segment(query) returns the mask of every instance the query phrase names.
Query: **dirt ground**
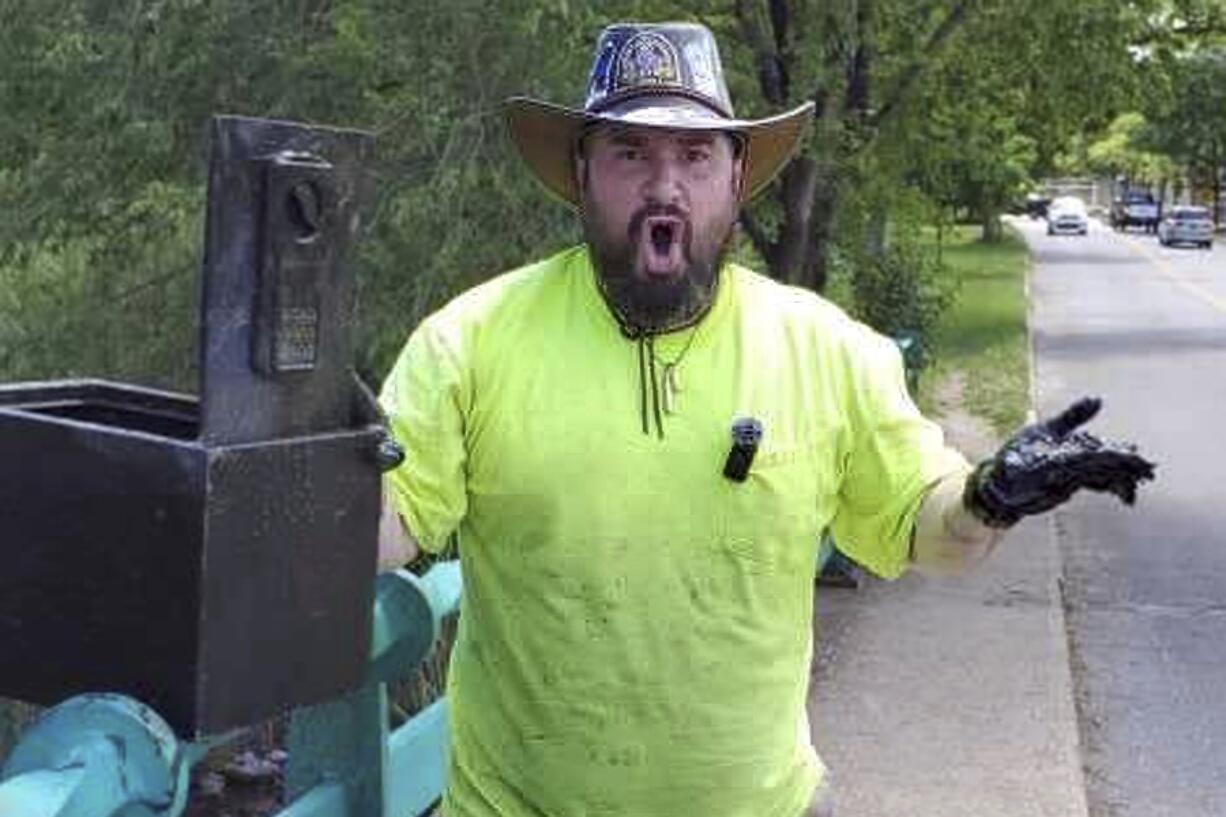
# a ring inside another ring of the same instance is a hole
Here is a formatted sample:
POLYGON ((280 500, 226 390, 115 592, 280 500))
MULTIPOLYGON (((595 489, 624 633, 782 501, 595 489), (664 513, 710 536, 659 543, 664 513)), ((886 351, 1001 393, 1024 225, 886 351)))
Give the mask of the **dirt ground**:
POLYGON ((967 412, 963 406, 964 383, 961 373, 955 373, 936 386, 935 393, 936 413, 933 417, 943 428, 948 442, 960 451, 973 462, 991 455, 999 446, 1001 442, 986 421, 967 412))
POLYGON ((213 751, 192 769, 190 794, 184 817, 262 817, 273 814, 283 806, 283 772, 287 756, 283 749, 284 718, 250 729, 234 743, 213 751))

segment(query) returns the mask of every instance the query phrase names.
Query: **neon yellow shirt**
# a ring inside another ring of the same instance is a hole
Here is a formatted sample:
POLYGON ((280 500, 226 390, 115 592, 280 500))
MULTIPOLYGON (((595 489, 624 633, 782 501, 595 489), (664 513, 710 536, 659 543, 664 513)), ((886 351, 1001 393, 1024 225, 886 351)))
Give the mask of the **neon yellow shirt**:
POLYGON ((732 264, 723 268, 715 303, 696 328, 659 337, 654 351, 661 363, 680 358, 674 413, 663 415, 663 437, 643 433, 638 345, 623 336, 599 293, 585 249, 573 249, 476 287, 427 319, 411 337, 385 385, 381 399, 408 457, 391 477, 398 508, 423 547, 437 549, 457 530, 466 588, 449 681, 452 739, 446 817, 797 817, 824 773, 809 737, 805 706, 810 664, 813 583, 818 536, 829 525, 844 552, 881 575, 895 576, 905 568, 916 510, 928 485, 966 464, 910 402, 896 346, 810 292, 786 287, 732 264), (740 416, 760 419, 765 433, 746 482, 723 477, 732 421, 740 416))

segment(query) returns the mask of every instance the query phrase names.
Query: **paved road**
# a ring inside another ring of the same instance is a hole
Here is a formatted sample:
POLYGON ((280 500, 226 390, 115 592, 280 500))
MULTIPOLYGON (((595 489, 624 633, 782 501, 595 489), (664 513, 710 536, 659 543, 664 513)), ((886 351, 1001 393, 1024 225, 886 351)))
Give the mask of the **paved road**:
POLYGON ((1226 436, 1221 428, 1226 402, 1226 242, 1213 251, 1160 248, 1153 238, 1135 233, 1123 238, 1096 224, 1087 238, 1047 237, 1038 222, 1021 224, 1036 259, 1032 280, 1032 317, 1039 409, 1046 416, 1085 393, 1104 396, 1106 409, 1093 430, 1141 443, 1145 453, 1160 462, 1159 481, 1148 488, 1134 511, 1102 497, 1078 498, 1055 516, 1063 563, 1063 586, 1091 813, 1096 817, 1220 817, 1226 814, 1226 513, 1226 436))

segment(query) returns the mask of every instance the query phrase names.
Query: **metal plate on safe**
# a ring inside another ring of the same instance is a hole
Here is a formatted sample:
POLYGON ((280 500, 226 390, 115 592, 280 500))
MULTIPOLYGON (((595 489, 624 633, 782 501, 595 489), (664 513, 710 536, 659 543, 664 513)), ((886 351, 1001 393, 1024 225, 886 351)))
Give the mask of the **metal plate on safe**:
POLYGON ((346 427, 350 420, 354 277, 347 265, 373 187, 367 171, 373 154, 373 136, 364 132, 237 117, 216 117, 213 122, 213 144, 209 180, 209 207, 203 280, 201 358, 202 441, 215 444, 274 439, 346 427))

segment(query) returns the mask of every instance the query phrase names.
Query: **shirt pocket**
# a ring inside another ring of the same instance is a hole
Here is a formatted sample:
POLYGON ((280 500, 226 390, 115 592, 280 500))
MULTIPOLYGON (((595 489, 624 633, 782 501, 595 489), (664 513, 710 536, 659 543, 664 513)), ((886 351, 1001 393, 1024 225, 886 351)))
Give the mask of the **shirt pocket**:
POLYGON ((832 452, 833 435, 820 435, 809 442, 786 442, 764 446, 755 456, 745 481, 738 482, 725 478, 720 493, 718 551, 740 563, 748 573, 773 573, 812 572, 815 568, 817 538, 833 512, 833 504, 836 491, 835 458, 832 452))

